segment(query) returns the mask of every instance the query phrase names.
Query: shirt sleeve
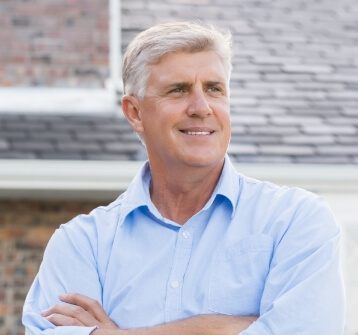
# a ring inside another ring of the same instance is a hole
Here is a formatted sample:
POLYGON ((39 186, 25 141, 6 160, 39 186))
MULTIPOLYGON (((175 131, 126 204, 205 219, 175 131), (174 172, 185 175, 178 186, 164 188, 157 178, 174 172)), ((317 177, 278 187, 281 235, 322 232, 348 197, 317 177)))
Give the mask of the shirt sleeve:
POLYGON ((322 334, 327 335, 338 335, 343 334, 345 309, 343 283, 340 265, 340 230, 331 212, 322 199, 314 198, 304 202, 302 206, 296 212, 292 220, 275 248, 270 268, 263 291, 260 307, 260 317, 240 335, 285 335, 289 334, 312 335, 322 334))
POLYGON ((97 269, 96 258, 96 232, 93 221, 87 216, 80 216, 69 223, 61 226, 54 234, 47 245, 39 271, 31 287, 24 304, 22 322, 25 327, 27 335, 50 335, 54 334, 63 335, 71 334, 82 335, 90 334, 96 327, 57 327, 41 316, 41 312, 56 304, 60 303, 59 299, 59 295, 65 293, 80 293, 88 296, 101 302, 102 291, 97 269))

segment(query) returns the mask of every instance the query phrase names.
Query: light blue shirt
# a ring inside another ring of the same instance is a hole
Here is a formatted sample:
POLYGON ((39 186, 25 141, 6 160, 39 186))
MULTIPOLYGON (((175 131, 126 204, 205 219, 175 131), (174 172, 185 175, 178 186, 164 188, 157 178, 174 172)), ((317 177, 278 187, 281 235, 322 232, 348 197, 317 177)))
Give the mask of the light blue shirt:
POLYGON ((107 207, 99 207, 87 215, 80 215, 58 229, 51 238, 45 252, 43 261, 25 302, 23 320, 28 334, 90 334, 92 327, 56 327, 40 316, 40 312, 59 302, 59 295, 66 292, 77 292, 91 297, 99 301, 111 319, 124 328, 151 326, 195 315, 215 313, 240 316, 259 315, 259 319, 240 335, 291 334, 338 335, 343 333, 344 307, 343 288, 339 260, 339 248, 340 230, 324 201, 318 196, 297 188, 279 187, 270 183, 257 181, 237 173, 226 157, 222 174, 211 197, 203 209, 181 225, 162 217, 151 201, 149 193, 150 176, 149 165, 145 164, 125 193, 107 207))

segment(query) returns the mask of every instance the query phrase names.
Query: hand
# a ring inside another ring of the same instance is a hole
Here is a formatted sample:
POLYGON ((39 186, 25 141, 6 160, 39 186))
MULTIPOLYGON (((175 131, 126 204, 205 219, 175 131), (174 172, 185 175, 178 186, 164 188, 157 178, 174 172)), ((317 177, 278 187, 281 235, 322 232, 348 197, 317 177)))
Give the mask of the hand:
POLYGON ((99 302, 86 296, 79 294, 64 294, 60 296, 60 300, 66 304, 59 303, 40 314, 56 326, 96 326, 100 329, 120 329, 106 314, 99 302))

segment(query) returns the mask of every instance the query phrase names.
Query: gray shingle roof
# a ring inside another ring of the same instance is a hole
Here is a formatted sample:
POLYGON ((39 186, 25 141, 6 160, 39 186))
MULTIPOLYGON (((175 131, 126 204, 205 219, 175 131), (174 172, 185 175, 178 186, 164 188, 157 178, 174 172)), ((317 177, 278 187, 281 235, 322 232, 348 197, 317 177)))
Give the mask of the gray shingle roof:
POLYGON ((76 159, 133 160, 140 159, 141 146, 136 136, 131 130, 128 124, 118 117, 53 115, 18 115, 1 114, 0 119, 0 158, 64 159, 76 159))
MULTIPOLYGON (((232 84, 232 141, 229 152, 235 161, 246 162, 287 163, 358 164, 358 8, 355 0, 271 0, 165 0, 122 0, 123 48, 138 31, 158 22, 176 19, 201 19, 232 30, 234 41, 234 50, 232 84)), ((101 116, 58 116, 14 115, 2 114, 0 118, 0 158, 101 159, 144 159, 143 149, 123 119, 101 116)))

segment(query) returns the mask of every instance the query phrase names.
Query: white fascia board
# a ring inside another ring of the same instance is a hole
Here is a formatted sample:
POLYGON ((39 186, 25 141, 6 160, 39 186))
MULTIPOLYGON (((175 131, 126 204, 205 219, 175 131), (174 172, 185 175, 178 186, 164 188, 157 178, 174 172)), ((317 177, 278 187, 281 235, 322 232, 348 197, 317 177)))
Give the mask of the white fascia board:
MULTIPOLYGON (((72 198, 83 199, 113 199, 124 190, 125 190, 143 163, 136 161, 65 161, 43 160, 0 160, 0 198, 61 198, 68 199, 72 198)), ((307 165, 291 165, 235 164, 238 171, 243 174, 261 180, 271 181, 280 185, 297 186, 319 193, 358 193, 358 171, 357 166, 307 165)))
POLYGON ((130 181, 138 170, 141 163, 129 161, 67 161, 45 160, 0 160, 0 198, 55 198, 104 199, 111 199, 126 189, 130 181))
POLYGON ((109 83, 110 87, 114 92, 116 94, 123 92, 121 67, 122 62, 121 51, 122 40, 121 27, 121 0, 109 0, 109 46, 110 74, 109 83))
POLYGON ((94 88, 59 88, 31 87, 17 88, 0 88, 0 113, 21 113, 72 114, 87 114, 105 115, 119 113, 120 108, 116 102, 116 96, 114 92, 108 89, 94 88))
POLYGON ((313 192, 320 193, 358 193, 358 165, 328 165, 324 164, 320 165, 316 164, 282 164, 278 165, 274 164, 235 164, 236 169, 240 172, 246 175, 260 180, 269 181, 277 184, 304 188, 313 192))

